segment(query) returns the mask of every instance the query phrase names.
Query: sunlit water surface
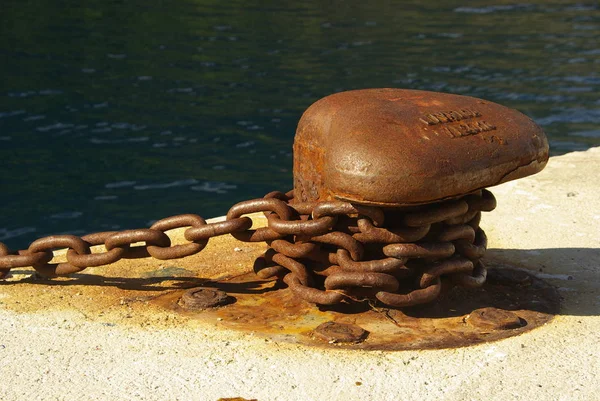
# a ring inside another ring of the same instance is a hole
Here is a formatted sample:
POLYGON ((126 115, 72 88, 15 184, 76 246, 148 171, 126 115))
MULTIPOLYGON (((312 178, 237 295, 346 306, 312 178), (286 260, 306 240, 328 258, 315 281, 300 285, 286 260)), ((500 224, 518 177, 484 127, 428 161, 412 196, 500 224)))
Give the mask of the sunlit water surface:
POLYGON ((600 145, 600 10, 597 3, 554 2, 408 1, 373 2, 351 1, 175 1, 5 1, 0 5, 0 205, 0 240, 15 248, 23 247, 37 237, 52 233, 75 233, 143 227, 152 221, 171 214, 197 213, 207 217, 224 214, 233 202, 262 195, 271 190, 292 188, 291 148, 296 124, 304 109, 319 98, 338 91, 371 87, 396 87, 441 91, 480 97, 515 108, 534 118, 549 134, 553 155, 600 145))

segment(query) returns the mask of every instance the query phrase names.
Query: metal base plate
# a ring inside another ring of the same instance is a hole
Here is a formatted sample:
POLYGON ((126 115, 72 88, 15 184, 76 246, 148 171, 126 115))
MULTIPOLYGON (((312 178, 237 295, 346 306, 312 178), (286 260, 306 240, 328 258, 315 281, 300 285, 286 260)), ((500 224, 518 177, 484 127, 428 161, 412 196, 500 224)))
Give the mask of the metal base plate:
POLYGON ((380 308, 366 303, 352 306, 344 305, 334 308, 321 308, 298 299, 282 282, 259 280, 249 269, 267 245, 242 243, 227 237, 212 239, 204 251, 197 255, 178 260, 176 264, 153 259, 123 260, 112 265, 87 269, 70 277, 48 280, 36 276, 31 269, 15 269, 7 280, 0 282, 2 307, 22 313, 56 310, 76 311, 88 318, 109 325, 121 324, 131 326, 160 328, 189 327, 190 320, 212 330, 233 329, 278 341, 326 347, 373 350, 429 349, 466 346, 518 335, 549 322, 559 311, 559 295, 555 289, 522 269, 512 269, 494 264, 494 260, 484 260, 489 269, 487 283, 480 289, 454 288, 429 305, 398 310, 380 308), (227 293, 210 293, 216 289, 227 293))
POLYGON ((434 349, 466 346, 515 336, 549 322, 560 309, 559 296, 554 288, 523 270, 500 268, 488 263, 490 269, 487 282, 481 289, 452 288, 433 304, 401 310, 386 309, 365 303, 358 305, 344 305, 333 308, 318 307, 297 298, 283 285, 273 280, 258 280, 252 273, 231 279, 204 283, 203 287, 227 292, 231 298, 227 304, 219 307, 196 310, 186 308, 180 301, 185 290, 176 291, 157 297, 151 302, 194 319, 232 329, 250 332, 273 340, 315 346, 370 350, 395 350, 434 349))

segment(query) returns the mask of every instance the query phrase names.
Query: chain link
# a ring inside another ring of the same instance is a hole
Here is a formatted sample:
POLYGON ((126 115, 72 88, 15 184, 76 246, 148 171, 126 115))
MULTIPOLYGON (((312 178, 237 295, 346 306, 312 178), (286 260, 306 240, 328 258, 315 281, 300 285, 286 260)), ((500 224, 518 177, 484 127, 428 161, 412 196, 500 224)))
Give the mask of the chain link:
POLYGON ((482 190, 457 200, 442 202, 403 212, 388 212, 384 209, 335 201, 308 204, 294 203, 293 193, 272 195, 288 203, 299 215, 295 221, 288 222, 286 227, 276 224, 267 216, 270 228, 286 237, 269 242, 271 249, 266 253, 265 264, 260 272, 261 276, 282 276, 284 281, 296 295, 307 301, 325 305, 330 305, 364 299, 377 300, 391 307, 406 307, 434 301, 445 286, 457 285, 471 288, 483 285, 487 272, 481 259, 487 247, 487 239, 484 232, 479 226, 482 211, 492 211, 497 204, 490 191, 482 190), (329 220, 326 234, 320 220, 326 216, 337 216, 338 220, 329 220), (309 286, 307 275, 315 278, 316 287, 309 286), (320 230, 310 231, 317 223, 320 230), (324 281, 316 280, 320 276, 325 277, 324 281))
POLYGON ((284 236, 270 229, 249 230, 253 224, 251 219, 241 215, 261 211, 274 212, 286 219, 290 219, 295 211, 284 202, 278 199, 258 199, 238 203, 231 208, 226 221, 207 224, 202 217, 192 214, 177 215, 157 221, 148 229, 127 230, 119 232, 99 232, 80 237, 71 235, 49 236, 36 240, 25 250, 13 252, 4 244, 0 242, 0 278, 5 277, 12 269, 32 266, 41 275, 49 277, 63 276, 82 271, 88 267, 95 267, 114 263, 124 258, 133 259, 151 256, 163 260, 177 259, 198 253, 206 246, 210 238, 230 234, 252 241, 261 236, 279 238, 284 236), (171 240, 164 232, 174 229, 188 227, 184 233, 187 244, 171 245, 171 240), (54 257, 52 250, 66 248, 66 262, 58 263, 50 263, 54 257), (106 248, 104 252, 91 253, 91 247, 102 245, 106 248))
POLYGON ((244 242, 267 242, 271 248, 254 262, 254 271, 261 278, 280 277, 295 295, 306 301, 324 305, 332 305, 366 299, 381 302, 391 307, 404 307, 434 301, 446 285, 458 285, 471 288, 480 286, 485 282, 487 271, 480 259, 487 249, 487 237, 479 225, 482 211, 492 211, 496 205, 495 197, 486 189, 457 199, 404 210, 386 209, 337 201, 301 203, 294 201, 293 192, 271 192, 263 198, 241 202, 231 207, 225 221, 208 223, 200 216, 193 214, 178 215, 159 220, 147 229, 95 233, 80 237, 69 235, 50 236, 36 240, 25 250, 11 252, 5 244, 0 243, 0 279, 8 275, 11 269, 31 266, 42 275, 52 277, 68 275, 92 267, 114 263, 124 258, 152 257, 162 260, 178 259, 196 254, 204 249, 211 238, 229 234, 244 242), (268 222, 266 227, 252 229, 252 221, 246 214, 264 212, 268 222), (184 237, 188 243, 173 245, 166 231, 185 228, 184 237), (53 263, 53 250, 66 248, 66 262, 53 263), (92 247, 102 246, 104 250, 92 252, 92 247))

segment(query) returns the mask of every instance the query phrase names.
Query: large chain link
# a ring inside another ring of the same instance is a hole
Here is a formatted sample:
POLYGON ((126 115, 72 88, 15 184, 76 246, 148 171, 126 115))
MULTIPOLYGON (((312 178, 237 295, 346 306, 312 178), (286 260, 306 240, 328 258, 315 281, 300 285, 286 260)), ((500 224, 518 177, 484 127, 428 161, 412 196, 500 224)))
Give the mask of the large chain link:
MULTIPOLYGON (((170 217, 157 221, 148 229, 137 229, 118 232, 101 232, 79 237, 71 235, 55 235, 41 238, 31 243, 27 249, 12 253, 5 244, 0 243, 0 274, 6 276, 11 269, 31 266, 43 276, 52 277, 64 276, 81 271, 88 267, 95 267, 114 263, 122 259, 133 259, 151 256, 161 260, 177 259, 198 253, 206 246, 210 238, 228 234, 244 236, 251 238, 255 233, 250 228, 253 223, 249 217, 230 217, 225 221, 208 224, 202 217, 194 214, 184 214, 170 217), (169 230, 188 227, 183 236, 189 243, 172 246, 170 238, 164 233, 169 230), (53 258, 53 250, 66 248, 66 263, 49 263, 53 258), (106 252, 92 253, 91 246, 103 245, 106 252)), ((264 198, 238 203, 231 210, 268 211, 274 209, 266 206, 264 198)), ((267 205, 275 203, 270 200, 267 205)))
POLYGON ((482 211, 492 211, 496 206, 496 200, 488 190, 482 190, 461 198, 403 211, 340 202, 294 203, 293 193, 283 194, 275 191, 265 197, 284 200, 297 214, 296 220, 280 224, 279 219, 267 213, 270 228, 287 237, 268 241, 271 248, 255 265, 255 272, 262 278, 280 276, 297 296, 307 301, 325 305, 331 305, 354 300, 377 300, 391 307, 405 307, 430 302, 439 297, 443 286, 479 287, 485 282, 487 271, 481 259, 487 248, 487 239, 484 232, 479 226, 482 211))
POLYGON ((141 258, 150 256, 163 260, 176 259, 196 254, 204 249, 210 238, 230 234, 242 242, 267 242, 271 248, 255 263, 254 270, 260 278, 280 277, 298 297, 317 304, 330 305, 357 300, 377 300, 391 307, 403 307, 429 302, 438 297, 444 283, 476 288, 485 282, 486 270, 481 260, 487 246, 487 239, 479 224, 482 211, 492 211, 497 204, 493 196, 487 189, 455 200, 442 202, 406 211, 400 211, 337 201, 302 203, 294 202, 293 193, 271 192, 263 198, 241 202, 231 207, 224 222, 207 223, 201 216, 193 214, 177 215, 157 221, 150 228, 112 232, 102 232, 79 237, 71 235, 57 235, 37 239, 25 250, 11 252, 5 244, 0 243, 0 278, 5 277, 11 269, 31 266, 40 274, 49 277, 65 276, 92 267, 114 263, 124 258, 141 258), (184 238, 189 242, 173 246, 165 231, 186 227, 184 238), (266 227, 251 229, 253 222, 246 214, 264 212, 268 222, 266 227), (54 250, 66 248, 66 263, 51 263, 54 250), (103 245, 105 251, 92 253, 91 247, 103 245))

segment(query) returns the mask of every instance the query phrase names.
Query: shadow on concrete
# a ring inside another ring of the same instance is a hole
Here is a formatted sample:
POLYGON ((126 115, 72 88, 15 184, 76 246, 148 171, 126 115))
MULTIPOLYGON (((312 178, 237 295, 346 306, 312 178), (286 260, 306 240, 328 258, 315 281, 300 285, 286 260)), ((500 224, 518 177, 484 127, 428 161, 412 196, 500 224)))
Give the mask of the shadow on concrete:
POLYGON ((500 269, 510 267, 530 272, 540 279, 556 288, 561 298, 561 307, 560 314, 565 315, 588 316, 600 316, 600 248, 550 248, 548 249, 489 249, 485 257, 488 267, 500 269))
POLYGON ((165 291, 203 287, 216 288, 232 294, 262 294, 276 290, 282 287, 278 282, 270 280, 230 281, 225 280, 217 281, 205 278, 173 276, 135 278, 127 277, 110 277, 94 274, 76 273, 67 277, 55 278, 46 278, 27 270, 15 270, 14 274, 31 274, 30 276, 18 281, 0 281, 0 286, 36 285, 45 286, 83 286, 114 287, 122 290, 141 291, 165 291))

